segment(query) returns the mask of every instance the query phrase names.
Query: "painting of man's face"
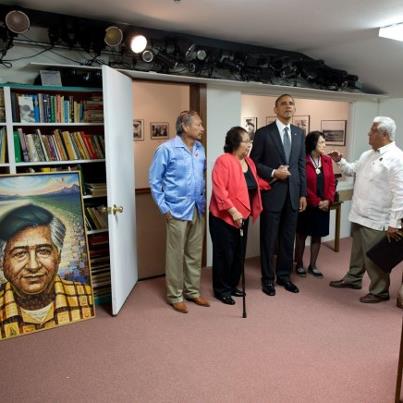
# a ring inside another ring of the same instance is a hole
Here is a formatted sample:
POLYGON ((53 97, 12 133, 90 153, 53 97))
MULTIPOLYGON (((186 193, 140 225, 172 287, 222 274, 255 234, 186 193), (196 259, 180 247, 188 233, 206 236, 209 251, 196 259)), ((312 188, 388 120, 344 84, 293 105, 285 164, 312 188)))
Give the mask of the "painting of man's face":
POLYGON ((4 275, 18 293, 31 295, 49 291, 50 288, 57 273, 60 260, 60 256, 55 246, 52 241, 50 227, 46 225, 42 225, 34 227, 30 227, 20 231, 8 240, 4 255, 3 269, 4 275))

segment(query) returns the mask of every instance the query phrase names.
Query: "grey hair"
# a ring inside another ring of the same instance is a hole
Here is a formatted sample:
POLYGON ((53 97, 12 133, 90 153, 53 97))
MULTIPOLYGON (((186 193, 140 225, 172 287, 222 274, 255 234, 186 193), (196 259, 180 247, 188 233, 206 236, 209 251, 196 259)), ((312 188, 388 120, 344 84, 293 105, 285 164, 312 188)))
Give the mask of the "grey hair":
POLYGON ((198 116, 200 115, 195 111, 182 111, 179 115, 176 121, 176 132, 178 136, 182 136, 182 135, 184 131, 184 126, 189 126, 192 122, 193 117, 198 116))
MULTIPOLYGON (((54 216, 48 225, 50 227, 51 237, 52 242, 57 249, 59 254, 61 253, 63 246, 66 232, 66 228, 63 222, 58 218, 54 216)), ((0 240, 0 262, 2 267, 2 265, 5 251, 8 240, 0 240)))
POLYGON ((394 141, 395 139, 396 128, 396 124, 394 120, 392 118, 384 116, 378 116, 374 118, 373 123, 377 123, 377 131, 380 133, 386 132, 387 133, 390 140, 390 141, 394 141))

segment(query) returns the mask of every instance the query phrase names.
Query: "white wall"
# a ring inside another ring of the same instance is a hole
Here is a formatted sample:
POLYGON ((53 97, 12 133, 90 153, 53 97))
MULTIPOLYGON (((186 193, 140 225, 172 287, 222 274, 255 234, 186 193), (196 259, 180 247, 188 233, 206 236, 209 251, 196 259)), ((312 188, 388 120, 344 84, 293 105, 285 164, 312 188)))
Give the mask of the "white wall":
MULTIPOLYGON (((211 174, 214 162, 219 155, 223 153, 224 142, 227 131, 232 127, 240 124, 241 108, 241 95, 240 91, 230 90, 227 88, 208 85, 207 90, 207 170, 207 202, 209 202, 211 197, 211 174)), ((212 248, 210 235, 207 232, 207 266, 211 266, 212 262, 212 248)))
POLYGON ((143 82, 133 81, 133 88, 134 104, 133 115, 135 119, 142 119, 144 123, 143 141, 134 141, 135 168, 136 176, 135 180, 136 188, 145 188, 149 187, 148 180, 148 171, 155 150, 164 140, 159 140, 151 139, 150 132, 150 122, 167 122, 169 125, 169 138, 175 137, 176 133, 175 123, 176 119, 180 112, 189 108, 189 85, 183 84, 174 84, 150 82, 143 82))
POLYGON ((390 99, 382 101, 379 105, 379 115, 388 116, 394 119, 396 123, 397 127, 396 140, 397 145, 401 148, 403 148, 403 99, 390 99))

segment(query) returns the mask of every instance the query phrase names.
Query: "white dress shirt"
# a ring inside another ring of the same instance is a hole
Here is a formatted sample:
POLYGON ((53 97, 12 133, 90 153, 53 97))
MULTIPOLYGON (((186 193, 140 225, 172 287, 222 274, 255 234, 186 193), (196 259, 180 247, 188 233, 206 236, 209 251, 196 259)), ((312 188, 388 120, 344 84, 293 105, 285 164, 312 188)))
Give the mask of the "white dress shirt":
POLYGON ((368 150, 361 155, 358 161, 349 164, 343 157, 339 163, 342 173, 351 176, 355 174, 355 181, 352 202, 352 207, 349 216, 349 221, 377 230, 386 230, 389 226, 395 228, 401 228, 401 220, 403 217, 403 151, 396 146, 395 141, 376 150, 368 150))
POLYGON ((286 125, 285 125, 278 119, 276 119, 276 124, 279 131, 282 143, 284 144, 284 130, 287 126, 288 128, 288 133, 290 140, 290 145, 292 142, 291 129, 290 124, 286 125))

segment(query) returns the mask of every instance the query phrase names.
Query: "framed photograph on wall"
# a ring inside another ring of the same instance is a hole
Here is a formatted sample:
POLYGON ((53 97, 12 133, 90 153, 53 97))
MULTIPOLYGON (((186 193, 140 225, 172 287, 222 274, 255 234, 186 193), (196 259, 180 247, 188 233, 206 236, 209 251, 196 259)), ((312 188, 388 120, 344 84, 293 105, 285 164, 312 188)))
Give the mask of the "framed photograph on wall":
POLYGON ((266 116, 266 125, 267 125, 275 121, 276 120, 276 116, 272 115, 273 116, 266 116))
POLYGON ((299 115, 301 116, 295 115, 292 120, 292 124, 298 127, 304 131, 304 135, 306 136, 309 133, 310 129, 310 116, 308 115, 299 115))
POLYGON ((326 141, 327 145, 344 146, 346 143, 346 130, 347 120, 321 120, 321 130, 324 134, 326 141))
POLYGON ((257 117, 244 117, 242 120, 242 127, 247 131, 249 135, 251 140, 253 140, 255 133, 257 129, 257 117))
POLYGON ((67 172, 8 175, 0 176, 0 244, 3 251, 0 265, 0 340, 44 330, 95 317, 92 281, 89 262, 80 177, 79 172, 67 172))
POLYGON ((144 140, 144 120, 142 119, 133 119, 133 140, 136 141, 140 141, 144 140))
POLYGON ((161 140, 168 139, 169 135, 169 123, 167 122, 151 122, 150 125, 150 129, 151 139, 161 140))

